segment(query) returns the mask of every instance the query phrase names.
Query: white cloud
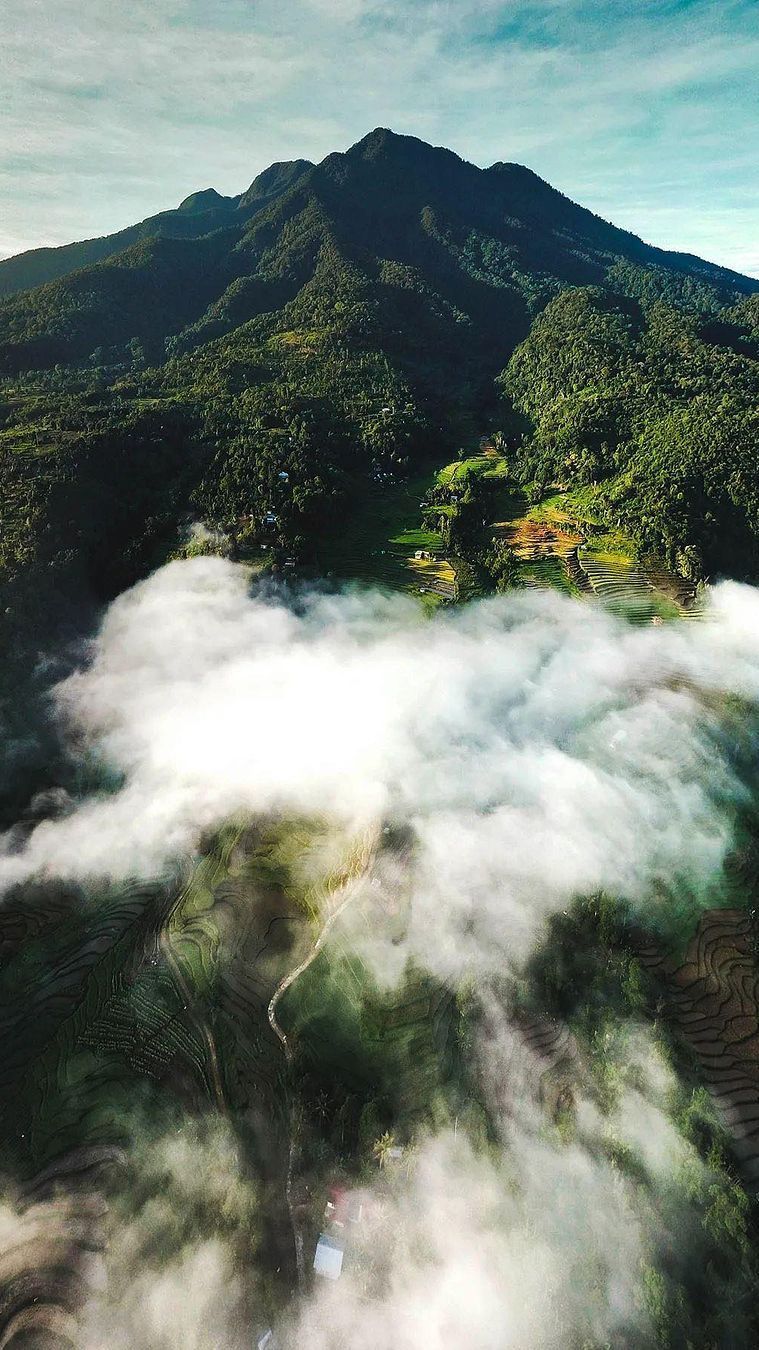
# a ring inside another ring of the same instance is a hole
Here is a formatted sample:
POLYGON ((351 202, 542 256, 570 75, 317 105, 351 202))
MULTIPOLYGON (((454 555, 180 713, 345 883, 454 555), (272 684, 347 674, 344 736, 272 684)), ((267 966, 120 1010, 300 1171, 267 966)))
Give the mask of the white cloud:
MULTIPOLYGON (((496 961, 528 948, 544 916, 579 893, 607 887, 646 907, 655 888, 676 882, 697 894, 715 878, 731 839, 733 808, 743 791, 711 692, 759 698, 759 594, 730 583, 716 589, 712 622, 640 630, 555 595, 494 598, 428 623, 411 600, 358 593, 304 596, 293 609, 283 598, 249 593, 246 569, 212 557, 171 564, 118 599, 108 610, 89 665, 58 688, 55 698, 79 751, 100 760, 124 782, 115 793, 86 798, 68 816, 39 823, 22 849, 0 857, 0 885, 37 875, 73 878, 154 875, 194 850, 201 832, 240 812, 305 812, 359 828, 389 817, 413 821, 418 841, 409 943, 441 971, 456 970, 484 950, 496 961), (438 933, 434 951, 428 951, 430 926, 438 933)), ((751 745, 752 723, 746 718, 744 739, 751 745)))
POLYGON ((661 1106, 670 1082, 644 1082, 662 1076, 655 1049, 641 1032, 632 1042, 645 1090, 622 1087, 616 1107, 605 1117, 580 1092, 575 1099, 577 1126, 572 1141, 561 1142, 538 1104, 541 1065, 528 1053, 519 1038, 493 1008, 492 1037, 478 1049, 489 1077, 485 1094, 500 1130, 499 1145, 475 1152, 464 1133, 445 1132, 418 1145, 410 1175, 398 1172, 390 1186, 367 1192, 363 1230, 351 1238, 343 1276, 336 1286, 318 1288, 283 1338, 285 1350, 338 1350, 359 1344, 367 1350, 438 1350, 457 1344, 476 1350, 558 1350, 568 1345, 650 1343, 654 1335, 642 1295, 642 1270, 667 1250, 671 1271, 685 1268, 691 1256, 693 1214, 689 1200, 709 1178, 693 1148, 676 1132, 661 1106), (626 1179, 611 1159, 610 1140, 634 1151, 649 1173, 643 1186, 626 1179), (688 1169, 690 1190, 678 1194, 672 1178, 688 1169))
MULTIPOLYGON (((367 1350, 438 1350, 455 1343, 476 1350, 553 1350, 575 1343, 648 1343, 652 1331, 642 1293, 642 1270, 666 1253, 669 1273, 676 1278, 694 1257, 694 1197, 713 1180, 693 1149, 674 1128, 663 1108, 674 1081, 655 1048, 641 1029, 628 1028, 615 1058, 620 1086, 616 1105, 605 1115, 575 1086, 573 1137, 562 1139, 540 1103, 543 1065, 529 1052, 494 1000, 489 1000, 488 1035, 477 1042, 482 1094, 496 1129, 497 1139, 474 1146, 465 1130, 446 1129, 411 1141, 401 1164, 362 1183, 362 1222, 348 1233, 344 1271, 338 1284, 321 1281, 273 1315, 278 1343, 285 1350, 344 1350, 361 1344, 367 1350), (645 1178, 627 1176, 615 1163, 610 1143, 631 1151, 642 1164, 645 1178)), ((250 1328, 263 1330, 272 1316, 250 1257, 260 1237, 259 1197, 245 1177, 230 1131, 220 1121, 209 1131, 187 1123, 181 1132, 133 1150, 132 1169, 139 1189, 117 1191, 109 1215, 104 1277, 85 1308, 81 1345, 89 1350, 232 1350, 250 1342, 250 1328)))
POLYGON ((189 1122, 173 1135, 137 1144, 132 1153, 132 1180, 139 1188, 137 1202, 128 1184, 117 1190, 107 1221, 107 1245, 100 1293, 90 1296, 82 1319, 81 1350, 217 1350, 232 1350, 243 1343, 239 1338, 243 1300, 252 1291, 243 1289, 236 1246, 242 1234, 250 1247, 256 1240, 256 1192, 244 1178, 238 1151, 230 1130, 220 1121, 204 1128, 189 1122))
MULTIPOLYGON (((546 593, 503 596, 426 620, 412 600, 367 593, 281 595, 250 590, 246 569, 214 557, 169 564, 112 604, 84 667, 55 691, 74 753, 101 760, 124 784, 36 827, 24 845, 0 859, 4 884, 29 876, 151 875, 194 848, 202 831, 239 811, 306 812, 354 828, 392 818, 413 823, 417 840, 404 879, 412 899, 407 942, 396 955, 452 979, 475 970, 486 1009, 473 1067, 496 1128, 496 1139, 475 1148, 464 1129, 414 1141, 413 1166, 367 1188, 365 1221, 340 1283, 293 1304, 279 1329, 285 1350, 432 1350, 456 1343, 483 1350, 616 1342, 650 1331, 640 1292, 643 1263, 686 1267, 698 1222, 691 1200, 711 1179, 666 1114, 672 1076, 643 1031, 628 1028, 606 1055, 618 1070, 618 1100, 607 1114, 575 1084, 575 1130, 564 1142, 539 1106, 541 1070, 493 998, 484 999, 487 977, 525 955, 546 916, 578 892, 602 887, 623 892, 643 908, 674 883, 697 891, 717 875, 744 790, 734 759, 735 702, 742 699, 740 755, 747 764, 756 748, 754 710, 759 700, 759 592, 730 583, 717 587, 708 621, 636 630, 588 606, 546 593), (641 1184, 615 1165, 612 1146, 632 1151, 646 1175, 641 1184)), ((111 1210, 105 1286, 86 1309, 83 1347, 237 1350, 259 1293, 240 1277, 239 1237, 252 1246, 259 1216, 229 1133, 221 1124, 209 1137, 192 1128, 135 1156, 143 1172, 136 1211, 126 1190, 111 1210)), ((0 1238, 15 1222, 0 1210, 0 1238)))

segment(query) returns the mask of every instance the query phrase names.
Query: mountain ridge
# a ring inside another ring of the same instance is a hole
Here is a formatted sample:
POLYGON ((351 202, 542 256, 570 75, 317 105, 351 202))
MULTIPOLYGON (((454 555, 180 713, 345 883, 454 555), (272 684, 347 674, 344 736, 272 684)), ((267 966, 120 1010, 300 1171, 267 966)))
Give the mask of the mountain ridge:
POLYGON ((527 166, 512 161, 498 161, 484 168, 476 165, 444 147, 432 146, 418 138, 392 132, 389 128, 377 127, 343 152, 332 152, 316 165, 308 160, 276 161, 258 174, 248 188, 233 196, 225 196, 212 187, 190 193, 176 208, 168 208, 110 234, 90 237, 59 246, 40 246, 0 260, 0 298, 56 280, 76 270, 111 258, 133 243, 156 234, 171 237, 195 237, 233 223, 235 212, 255 212, 314 170, 328 172, 348 161, 362 158, 375 165, 391 149, 398 161, 401 150, 415 155, 419 164, 434 164, 437 172, 443 162, 482 175, 526 181, 534 193, 560 201, 616 232, 629 245, 653 250, 663 265, 695 267, 709 275, 718 275, 733 284, 759 290, 759 281, 689 253, 661 249, 589 211, 552 186, 527 166))

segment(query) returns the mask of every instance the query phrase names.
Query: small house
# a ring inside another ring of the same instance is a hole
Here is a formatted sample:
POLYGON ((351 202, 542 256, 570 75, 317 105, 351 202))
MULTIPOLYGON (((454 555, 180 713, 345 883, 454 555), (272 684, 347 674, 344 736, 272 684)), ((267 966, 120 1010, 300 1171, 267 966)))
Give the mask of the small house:
POLYGON ((327 1279, 336 1280, 341 1276, 344 1253, 343 1244, 330 1235, 322 1233, 319 1238, 314 1257, 313 1267, 315 1274, 327 1279))

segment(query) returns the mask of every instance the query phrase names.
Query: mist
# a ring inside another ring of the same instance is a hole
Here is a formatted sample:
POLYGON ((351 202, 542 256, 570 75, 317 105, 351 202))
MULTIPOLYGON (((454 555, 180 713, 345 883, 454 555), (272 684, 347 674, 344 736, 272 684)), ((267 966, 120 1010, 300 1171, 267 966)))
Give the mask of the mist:
POLYGON ((5 841, 0 872, 2 890, 34 877, 91 883, 158 876, 195 852, 203 833, 240 814, 312 815, 356 831, 396 820, 412 826, 415 838, 408 946, 441 975, 525 954, 545 918, 580 893, 605 889, 621 896, 652 920, 673 889, 701 904, 735 841, 736 816, 747 803, 756 750, 756 703, 759 692, 759 595, 734 583, 715 588, 707 622, 636 629, 598 609, 545 592, 504 595, 426 620, 412 600, 356 590, 333 594, 251 589, 245 568, 220 559, 201 557, 168 565, 112 603, 80 669, 52 690, 52 705, 73 759, 98 767, 111 786, 70 803, 67 811, 5 841))
POLYGON ((379 1188, 365 1192, 361 1244, 349 1270, 336 1287, 323 1282, 284 1331, 286 1350, 337 1350, 362 1344, 368 1350, 437 1350, 454 1343, 481 1350, 592 1345, 647 1345, 657 1339, 641 1291, 641 1269, 674 1243, 684 1264, 693 1254, 687 1199, 671 1182, 678 1169, 688 1171, 692 1194, 709 1184, 709 1172, 670 1124, 662 1107, 672 1083, 650 1039, 638 1028, 624 1066, 638 1068, 636 1088, 623 1083, 614 1111, 602 1117, 590 1098, 577 1095, 577 1136, 563 1142, 548 1124, 538 1096, 544 1070, 505 1018, 491 1007, 490 1035, 478 1048, 486 1081, 482 1085, 498 1127, 498 1143, 476 1149, 466 1134, 449 1129, 419 1140, 408 1165, 379 1188), (637 1185, 619 1173, 608 1146, 611 1142, 644 1151, 646 1182, 637 1185))
POLYGON ((572 1137, 563 1137, 540 1101, 543 1072, 489 988, 528 957, 552 917, 582 895, 604 890, 622 898, 647 925, 665 925, 674 902, 693 915, 718 893, 725 861, 740 839, 740 819, 753 803, 759 692, 759 593, 730 582, 715 588, 704 622, 635 629, 602 610, 547 593, 512 593, 426 618, 412 599, 358 590, 252 588, 247 569, 216 557, 198 557, 168 565, 112 603, 76 672, 50 690, 51 707, 70 760, 103 786, 65 799, 53 788, 4 840, 0 869, 2 893, 34 880, 98 885, 167 875, 191 862, 208 833, 233 819, 306 817, 326 823, 338 853, 361 832, 376 839, 402 825, 412 843, 401 859, 381 849, 350 885, 409 898, 402 939, 345 916, 342 938, 386 980, 400 978, 409 961, 452 984, 474 973, 487 1014, 474 1048, 476 1077, 493 1127, 486 1142, 445 1123, 408 1141, 403 1166, 364 1190, 366 1216, 354 1261, 336 1287, 323 1284, 274 1315, 249 1251, 243 1280, 239 1244, 256 1230, 256 1198, 225 1126, 204 1138, 192 1127, 161 1145, 135 1146, 139 1206, 125 1193, 112 1210, 102 1286, 87 1304, 81 1333, 86 1350, 122 1346, 237 1350, 253 1325, 276 1322, 277 1344, 288 1350, 431 1349, 456 1342, 480 1350, 593 1344, 648 1345, 656 1338, 640 1280, 665 1254, 670 1269, 685 1267, 699 1249, 692 1200, 715 1186, 707 1167, 667 1114, 673 1078, 648 1034, 634 1026, 624 1040, 617 1101, 604 1112, 587 1086, 574 1092, 572 1137), (639 1161, 636 1181, 614 1161, 620 1148, 639 1161))
POLYGON ((232 1350, 250 1343, 250 1328, 273 1326, 279 1350, 391 1350, 437 1350, 456 1342, 474 1350, 549 1349, 580 1345, 651 1346, 658 1343, 641 1276, 665 1256, 671 1269, 681 1274, 701 1258, 693 1203, 718 1187, 718 1179, 673 1125, 665 1110, 675 1082, 652 1037, 640 1026, 628 1025, 611 1056, 619 1071, 619 1093, 611 1110, 602 1114, 590 1094, 576 1092, 574 1137, 562 1138, 540 1104, 544 1065, 532 1054, 495 1000, 489 999, 487 1034, 477 1043, 481 1090, 496 1123, 497 1137, 485 1145, 450 1127, 422 1134, 407 1147, 402 1161, 353 1192, 362 1207, 362 1221, 351 1240, 349 1260, 339 1282, 322 1281, 275 1314, 253 1260, 257 1255, 256 1191, 245 1176, 233 1138, 223 1121, 201 1131, 194 1125, 136 1151, 130 1184, 109 1214, 104 1270, 84 1312, 82 1350, 128 1347, 140 1350, 232 1350), (622 1148, 641 1160, 636 1177, 621 1171, 615 1157, 622 1148))

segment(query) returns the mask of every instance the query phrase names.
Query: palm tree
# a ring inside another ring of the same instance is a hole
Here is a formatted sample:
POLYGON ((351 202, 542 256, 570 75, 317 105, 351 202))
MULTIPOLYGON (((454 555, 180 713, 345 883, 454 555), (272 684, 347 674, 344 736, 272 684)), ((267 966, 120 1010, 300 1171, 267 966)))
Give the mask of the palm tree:
POLYGON ((372 1148, 372 1155, 379 1164, 380 1168, 384 1168, 392 1150, 395 1146, 395 1135, 391 1132, 387 1131, 377 1139, 372 1148))

